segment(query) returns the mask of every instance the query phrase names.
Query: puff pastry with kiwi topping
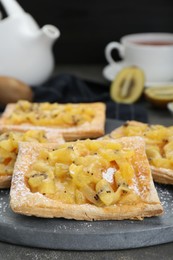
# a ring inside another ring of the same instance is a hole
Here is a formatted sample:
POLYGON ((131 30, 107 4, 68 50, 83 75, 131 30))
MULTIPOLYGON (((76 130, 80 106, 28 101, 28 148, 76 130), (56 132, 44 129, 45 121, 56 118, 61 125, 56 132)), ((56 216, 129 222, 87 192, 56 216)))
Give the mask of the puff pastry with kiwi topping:
POLYGON ((119 138, 125 136, 140 136, 144 138, 146 145, 146 152, 151 168, 154 181, 160 183, 165 184, 169 184, 173 185, 173 126, 168 127, 161 125, 151 125, 143 123, 136 121, 127 121, 125 124, 112 131, 110 134, 105 136, 104 139, 110 139, 108 138, 114 139, 119 138))
POLYGON ((1 129, 0 138, 0 188, 9 188, 10 186, 12 176, 13 172, 14 166, 18 152, 18 143, 19 141, 28 142, 32 142, 36 143, 37 142, 44 143, 53 142, 60 143, 64 143, 64 140, 62 136, 54 131, 50 131, 46 132, 42 130, 29 130, 24 133, 12 131, 8 131, 5 129, 1 129))
POLYGON ((118 140, 79 140, 75 142, 67 142, 57 147, 55 145, 43 144, 32 145, 25 143, 20 143, 19 148, 19 154, 15 165, 10 194, 10 204, 13 211, 20 214, 49 218, 57 217, 80 220, 111 220, 134 219, 142 220, 145 217, 157 216, 163 213, 163 209, 154 186, 149 165, 145 151, 145 145, 143 139, 139 137, 133 137, 131 138, 122 138, 118 140))
POLYGON ((24 130, 33 129, 37 128, 43 130, 50 128, 56 129, 57 132, 62 134, 66 140, 72 140, 98 137, 103 135, 105 131, 105 104, 101 102, 91 103, 80 103, 74 104, 70 103, 64 104, 44 102, 42 103, 32 103, 28 101, 21 100, 14 104, 8 104, 5 110, 0 119, 0 125, 6 126, 10 129, 23 131, 24 130))

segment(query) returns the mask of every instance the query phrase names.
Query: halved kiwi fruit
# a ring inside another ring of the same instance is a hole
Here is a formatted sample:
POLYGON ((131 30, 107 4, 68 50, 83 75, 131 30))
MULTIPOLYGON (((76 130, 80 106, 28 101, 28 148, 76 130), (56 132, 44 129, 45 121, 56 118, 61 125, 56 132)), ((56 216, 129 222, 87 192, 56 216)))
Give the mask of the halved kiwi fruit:
POLYGON ((128 104, 133 103, 139 99, 142 93, 144 88, 145 78, 144 72, 139 68, 135 66, 130 66, 132 67, 126 67, 121 70, 117 75, 111 85, 110 90, 110 96, 115 102, 128 104))
POLYGON ((173 86, 161 86, 157 87, 149 87, 145 89, 144 94, 147 100, 153 104, 155 106, 162 107, 166 107, 169 102, 173 101, 173 86))

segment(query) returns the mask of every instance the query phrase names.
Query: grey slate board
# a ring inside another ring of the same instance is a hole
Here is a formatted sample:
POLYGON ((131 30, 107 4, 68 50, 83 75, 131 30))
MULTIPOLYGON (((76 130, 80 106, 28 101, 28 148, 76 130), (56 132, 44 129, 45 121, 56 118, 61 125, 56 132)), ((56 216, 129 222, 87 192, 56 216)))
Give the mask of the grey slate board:
MULTIPOLYGON (((160 217, 147 218, 142 221, 98 221, 92 222, 61 219, 46 219, 19 215, 12 212, 9 205, 9 190, 0 190, 0 241, 20 245, 34 247, 53 249, 74 250, 111 250, 143 247, 161 244, 173 241, 173 187, 164 185, 156 185, 160 199, 164 208, 165 214, 160 217)), ((119 121, 107 120, 106 127, 106 132, 110 131, 122 123, 119 121)))

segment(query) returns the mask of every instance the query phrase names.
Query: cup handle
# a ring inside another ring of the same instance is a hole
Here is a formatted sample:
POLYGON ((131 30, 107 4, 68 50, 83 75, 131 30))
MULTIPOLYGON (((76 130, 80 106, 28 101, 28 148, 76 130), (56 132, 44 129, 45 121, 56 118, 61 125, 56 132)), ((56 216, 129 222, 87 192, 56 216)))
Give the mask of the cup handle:
POLYGON ((112 42, 108 43, 105 49, 105 56, 109 64, 112 64, 117 62, 113 59, 112 54, 111 55, 113 49, 117 49, 119 54, 121 58, 123 58, 124 52, 124 47, 122 46, 123 45, 117 42, 112 42))

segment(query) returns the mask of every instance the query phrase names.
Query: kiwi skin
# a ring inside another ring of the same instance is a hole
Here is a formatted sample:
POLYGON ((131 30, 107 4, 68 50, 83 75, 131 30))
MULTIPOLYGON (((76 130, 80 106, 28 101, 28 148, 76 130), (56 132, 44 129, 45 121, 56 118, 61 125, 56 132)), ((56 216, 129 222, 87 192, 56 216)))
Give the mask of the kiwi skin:
POLYGON ((33 93, 32 89, 28 85, 21 81, 12 77, 0 76, 0 105, 3 106, 8 104, 9 103, 14 103, 21 99, 24 100, 32 101, 33 99, 33 93))

